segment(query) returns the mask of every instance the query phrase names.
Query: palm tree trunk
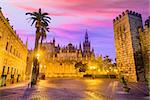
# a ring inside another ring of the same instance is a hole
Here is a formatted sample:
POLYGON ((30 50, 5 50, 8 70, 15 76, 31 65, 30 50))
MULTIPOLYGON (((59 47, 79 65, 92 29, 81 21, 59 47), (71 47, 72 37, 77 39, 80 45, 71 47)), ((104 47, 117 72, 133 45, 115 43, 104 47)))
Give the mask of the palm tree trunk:
POLYGON ((32 85, 36 85, 37 79, 39 72, 38 73, 39 69, 39 64, 38 60, 36 56, 38 51, 38 45, 40 37, 39 32, 40 32, 40 28, 37 28, 36 33, 35 43, 34 52, 33 63, 32 76, 31 80, 32 84, 32 85))
POLYGON ((44 37, 42 35, 40 44, 42 47, 42 44, 44 37))

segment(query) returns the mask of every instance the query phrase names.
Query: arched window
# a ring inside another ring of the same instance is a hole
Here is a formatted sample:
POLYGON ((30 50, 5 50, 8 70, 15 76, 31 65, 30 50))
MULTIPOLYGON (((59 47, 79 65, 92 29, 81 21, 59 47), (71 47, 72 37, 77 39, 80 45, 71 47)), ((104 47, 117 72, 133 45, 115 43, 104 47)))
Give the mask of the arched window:
POLYGON ((3 66, 2 75, 4 75, 5 71, 5 66, 3 66))
POLYGON ((6 48, 6 52, 8 49, 8 43, 7 41, 6 48))
POLYGON ((12 45, 10 48, 10 52, 12 52, 12 45))

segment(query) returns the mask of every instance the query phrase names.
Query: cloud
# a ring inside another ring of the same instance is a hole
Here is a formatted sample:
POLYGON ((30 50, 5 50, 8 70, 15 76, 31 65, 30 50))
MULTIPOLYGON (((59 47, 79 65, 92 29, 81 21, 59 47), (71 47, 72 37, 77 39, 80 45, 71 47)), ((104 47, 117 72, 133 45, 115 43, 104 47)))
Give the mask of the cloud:
MULTIPOLYGON (((27 35, 31 41, 34 41, 34 37, 35 31, 36 30, 32 31, 34 27, 28 27, 30 26, 25 19, 25 12, 30 12, 37 11, 41 7, 43 12, 48 12, 51 17, 52 16, 50 33, 48 33, 48 41, 51 37, 55 36, 58 40, 59 38, 58 42, 65 43, 72 42, 76 43, 81 41, 84 39, 85 29, 88 29, 88 31, 92 44, 95 48, 94 48, 97 53, 108 54, 114 56, 115 52, 114 47, 113 25, 112 20, 117 16, 127 9, 137 11, 135 12, 141 13, 144 20, 146 19, 149 13, 148 9, 149 7, 149 0, 44 0, 46 1, 38 0, 4 0, 0 2, 1 6, 6 8, 4 13, 10 12, 7 15, 12 18, 9 19, 15 23, 13 23, 14 25, 16 30, 21 30, 17 32, 23 39, 25 42, 27 35)), ((34 47, 34 42, 32 42, 30 46, 34 47)))

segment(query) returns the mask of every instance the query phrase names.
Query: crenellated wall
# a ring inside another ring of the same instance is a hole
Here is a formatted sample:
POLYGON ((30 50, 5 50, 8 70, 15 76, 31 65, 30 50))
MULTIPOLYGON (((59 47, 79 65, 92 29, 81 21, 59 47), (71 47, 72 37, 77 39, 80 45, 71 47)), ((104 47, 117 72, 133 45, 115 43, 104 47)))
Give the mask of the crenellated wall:
POLYGON ((113 20, 114 23, 120 20, 126 15, 131 15, 137 17, 142 18, 141 14, 138 13, 130 10, 126 10, 125 12, 121 12, 123 13, 121 14, 114 19, 113 20))
POLYGON ((138 30, 137 32, 138 27, 142 27, 142 19, 141 14, 137 13, 133 11, 126 10, 126 11, 122 13, 123 14, 118 16, 113 20, 114 32, 115 43, 116 51, 116 60, 118 68, 119 68, 120 74, 122 74, 130 81, 136 81, 143 80, 142 74, 139 73, 139 69, 142 69, 143 65, 141 53, 141 49, 139 43, 140 43, 139 39, 139 35, 138 30))

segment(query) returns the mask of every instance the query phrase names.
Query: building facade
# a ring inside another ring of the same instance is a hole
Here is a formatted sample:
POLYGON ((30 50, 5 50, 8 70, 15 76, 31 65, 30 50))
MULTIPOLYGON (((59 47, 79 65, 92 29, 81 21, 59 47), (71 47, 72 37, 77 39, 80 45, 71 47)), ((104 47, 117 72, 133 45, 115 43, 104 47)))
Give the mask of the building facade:
POLYGON ((0 10, 0 77, 0 85, 3 86, 12 83, 20 81, 25 79, 26 60, 27 56, 27 52, 28 52, 26 47, 16 33, 13 29, 13 26, 10 26, 8 18, 5 18, 2 13, 1 8, 0 10))
POLYGON ((126 78, 129 81, 135 81, 133 82, 139 81, 143 81, 144 79, 144 69, 143 65, 142 52, 140 44, 139 36, 138 27, 142 27, 142 19, 141 14, 137 13, 133 11, 131 11, 127 10, 113 20, 114 32, 115 41, 116 53, 116 60, 117 66, 121 75, 122 73, 126 78))
POLYGON ((67 45, 62 47, 58 44, 56 47, 55 39, 53 39, 53 41, 43 43, 39 51, 40 55, 39 59, 40 63, 40 73, 44 73, 46 76, 47 77, 59 77, 72 76, 76 76, 77 74, 77 72, 74 66, 76 62, 78 62, 82 61, 86 62, 92 59, 94 59, 94 49, 91 50, 90 43, 88 39, 88 35, 86 31, 85 39, 83 45, 83 50, 80 42, 79 46, 76 46, 71 43, 70 43, 67 45))
POLYGON ((150 74, 149 70, 150 72, 150 16, 145 22, 144 28, 143 30, 141 26, 138 30, 140 35, 140 46, 141 44, 143 58, 145 71, 145 78, 148 79, 150 74))

